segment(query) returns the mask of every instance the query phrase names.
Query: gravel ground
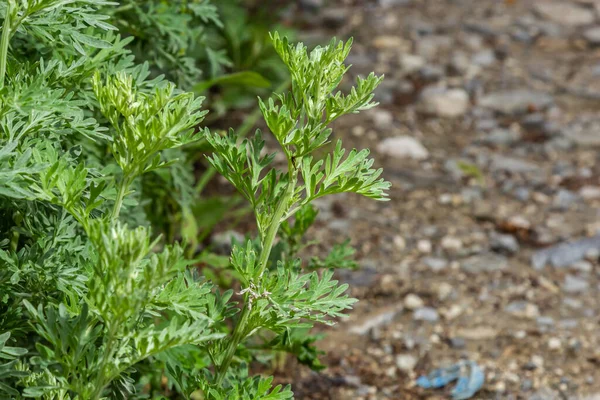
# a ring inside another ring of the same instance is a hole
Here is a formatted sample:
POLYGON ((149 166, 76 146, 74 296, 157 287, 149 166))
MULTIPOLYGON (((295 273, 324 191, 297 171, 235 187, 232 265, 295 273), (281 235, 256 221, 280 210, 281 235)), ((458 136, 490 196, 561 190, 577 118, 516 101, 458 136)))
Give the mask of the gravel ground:
POLYGON ((303 0, 290 10, 290 19, 302 21, 303 40, 316 43, 329 36, 354 37, 351 72, 356 75, 374 71, 387 75, 377 94, 381 107, 341 120, 334 129, 348 146, 369 147, 393 185, 390 203, 375 203, 355 196, 339 197, 321 204, 320 222, 311 233, 325 243, 350 236, 358 251, 361 270, 340 276, 352 284, 352 294, 361 300, 349 318, 327 332, 320 346, 328 351, 328 369, 317 374, 291 364, 279 380, 294 382, 297 399, 449 399, 449 391, 416 388, 414 379, 432 369, 466 359, 475 361, 485 369, 486 382, 477 399, 600 399, 600 359, 598 321, 600 230, 600 171, 598 147, 600 143, 600 46, 600 1, 400 0, 345 1, 303 0))

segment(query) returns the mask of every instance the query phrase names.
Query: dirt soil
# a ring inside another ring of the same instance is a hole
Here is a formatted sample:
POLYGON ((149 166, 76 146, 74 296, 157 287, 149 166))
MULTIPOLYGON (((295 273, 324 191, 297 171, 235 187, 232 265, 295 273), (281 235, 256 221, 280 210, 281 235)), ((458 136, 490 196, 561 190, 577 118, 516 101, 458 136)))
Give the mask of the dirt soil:
POLYGON ((376 96, 382 104, 376 109, 340 120, 334 130, 348 147, 369 147, 393 187, 390 202, 375 202, 355 196, 341 196, 320 204, 320 223, 310 232, 322 243, 340 242, 349 235, 357 248, 361 270, 338 274, 360 300, 348 319, 327 331, 320 346, 327 351, 328 369, 317 374, 292 363, 278 380, 293 382, 297 399, 450 399, 449 389, 425 390, 415 386, 417 376, 464 359, 476 361, 485 371, 486 381, 474 399, 600 399, 599 269, 600 189, 599 174, 600 114, 600 1, 410 0, 335 1, 303 0, 289 10, 289 18, 302 23, 302 39, 315 44, 332 36, 354 38, 351 74, 384 73, 386 77, 376 96))

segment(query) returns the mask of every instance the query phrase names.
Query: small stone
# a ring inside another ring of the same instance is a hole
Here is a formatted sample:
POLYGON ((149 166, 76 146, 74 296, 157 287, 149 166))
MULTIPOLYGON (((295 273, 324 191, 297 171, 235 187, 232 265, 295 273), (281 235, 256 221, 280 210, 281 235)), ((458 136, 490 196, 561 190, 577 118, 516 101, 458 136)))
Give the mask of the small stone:
POLYGON ((542 356, 537 355, 533 355, 531 358, 531 363, 537 367, 535 368, 543 369, 544 367, 544 360, 542 356))
POLYGON ((600 45, 600 27, 595 27, 587 29, 583 32, 583 36, 586 41, 591 45, 596 46, 600 45))
POLYGON ((483 107, 505 115, 517 115, 524 114, 532 110, 544 110, 554 103, 552 96, 542 92, 538 92, 521 89, 516 90, 495 92, 485 96, 481 99, 479 104, 483 107))
POLYGON ((472 59, 472 63, 483 67, 489 66, 495 63, 496 61, 496 57, 493 50, 489 49, 485 50, 483 50, 473 55, 472 59))
POLYGON ((556 195, 553 201, 553 205, 556 209, 561 210, 566 210, 574 203, 579 200, 579 196, 571 191, 564 189, 560 189, 556 195))
POLYGON ((561 340, 558 338, 557 338, 554 337, 549 339, 547 344, 549 349, 552 350, 557 350, 561 349, 562 345, 561 340))
POLYGON ((456 252, 462 249, 463 245, 462 241, 458 238, 451 236, 445 236, 441 241, 441 247, 445 250, 453 252, 456 252))
POLYGON ((580 260, 580 261, 574 263, 570 265, 570 269, 571 269, 582 272, 587 273, 591 272, 593 268, 592 264, 588 261, 584 260, 580 260))
POLYGON ((534 8, 537 13, 543 17, 553 22, 567 26, 573 27, 591 24, 595 19, 593 12, 589 10, 567 1, 553 1, 549 2, 540 2, 536 3, 534 8))
POLYGON ((306 9, 306 10, 311 12, 315 12, 322 8, 324 3, 324 0, 300 0, 299 3, 301 8, 306 9))
POLYGON ((432 249, 432 242, 426 239, 422 239, 417 242, 417 248, 419 252, 423 254, 427 254, 431 253, 432 249))
POLYGON ((531 162, 521 159, 513 157, 509 157, 498 154, 494 154, 491 161, 490 168, 493 171, 500 171, 514 173, 530 173, 538 171, 539 167, 535 164, 531 162))
POLYGON ((442 282, 438 287, 437 291, 438 297, 441 301, 443 301, 449 298, 452 293, 454 292, 454 288, 450 284, 446 282, 442 282))
POLYGON ((466 342, 464 338, 460 337, 452 337, 454 338, 450 338, 450 346, 455 349, 462 349, 466 347, 466 342))
POLYGON ((600 187, 596 186, 584 186, 579 190, 579 194, 583 199, 588 200, 595 200, 600 199, 600 187))
POLYGON ((571 294, 583 292, 587 291, 589 287, 589 282, 586 280, 576 276, 570 274, 565 276, 565 279, 562 288, 566 293, 571 293, 571 294))
POLYGON ((429 151, 417 140, 409 136, 400 136, 396 137, 388 138, 385 139, 377 145, 377 150, 382 154, 397 158, 410 158, 418 160, 423 160, 429 158, 429 151))
POLYGON ((436 309, 429 307, 423 307, 416 310, 413 315, 413 318, 417 321, 435 322, 439 320, 439 315, 436 309))
POLYGON ((461 262, 461 267, 464 271, 475 274, 483 272, 491 272, 505 270, 508 266, 508 261, 505 256, 493 253, 484 253, 484 254, 472 256, 466 259, 461 262))
POLYGON ((211 242, 219 252, 225 252, 229 253, 231 251, 232 245, 237 243, 240 244, 244 243, 245 236, 240 233, 236 231, 230 230, 220 233, 216 234, 211 237, 211 242))
POLYGON ((490 238, 490 245, 493 250, 503 253, 511 255, 517 253, 520 249, 519 243, 513 235, 496 233, 497 232, 493 232, 490 238))
POLYGON ((426 257, 422 259, 422 262, 433 271, 435 272, 439 272, 447 268, 448 264, 448 261, 444 259, 440 258, 432 257, 426 257))
POLYGON ((416 366, 418 362, 417 358, 409 354, 401 354, 396 356, 396 365, 398 368, 400 370, 408 373, 413 371, 416 366))
POLYGON ((532 319, 539 317, 539 309, 537 305, 524 301, 514 301, 505 306, 505 311, 509 313, 518 318, 532 319))
POLYGON ((486 340, 494 338, 498 335, 498 331, 492 327, 486 326, 481 326, 473 328, 463 328, 458 330, 457 335, 465 339, 470 340, 486 340))
POLYGON ((423 301, 418 295, 412 293, 407 295, 404 299, 404 306, 409 310, 414 310, 420 308, 424 306, 424 302, 423 301))
POLYGON ((550 327, 554 326, 554 320, 552 317, 546 316, 541 316, 537 318, 537 324, 544 327, 550 327))
POLYGON ((498 129, 493 129, 490 133, 482 137, 481 138, 481 142, 485 144, 500 146, 507 146, 517 142, 521 139, 521 135, 517 132, 511 129, 507 129, 497 128, 498 129))
POLYGON ((533 387, 533 381, 530 379, 524 379, 521 383, 521 390, 524 391, 530 391, 533 387))
POLYGON ((350 16, 349 9, 342 7, 328 7, 322 11, 323 23, 333 29, 343 27, 348 20, 350 16))
POLYGON ((386 110, 380 109, 371 110, 370 116, 373 120, 375 126, 382 129, 389 128, 392 124, 394 119, 392 113, 386 110))
POLYGON ((420 70, 426 63, 426 62, 421 56, 412 54, 402 54, 399 59, 399 63, 401 70, 404 74, 411 74, 420 70))
POLYGON ((441 117, 452 118, 464 115, 468 110, 470 104, 468 95, 463 89, 449 89, 433 87, 424 90, 421 94, 417 108, 422 113, 441 117))
POLYGON ((406 247, 406 243, 405 239, 401 236, 400 235, 396 235, 393 239, 393 243, 395 248, 401 251, 405 249, 406 247))

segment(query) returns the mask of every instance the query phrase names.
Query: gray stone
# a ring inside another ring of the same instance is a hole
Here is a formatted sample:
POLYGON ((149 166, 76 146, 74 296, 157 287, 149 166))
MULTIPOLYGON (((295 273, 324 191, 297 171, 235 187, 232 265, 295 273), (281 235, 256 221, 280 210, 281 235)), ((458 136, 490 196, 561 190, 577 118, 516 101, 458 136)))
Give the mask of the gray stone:
POLYGON ((211 243, 215 247, 217 251, 227 253, 231 252, 232 244, 243 244, 245 239, 244 235, 236 231, 230 230, 216 234, 211 237, 211 243))
POLYGON ((570 274, 565 276, 565 279, 561 289, 567 293, 573 294, 584 292, 588 290, 589 286, 589 282, 585 279, 570 274))
POLYGON ((299 0, 299 4, 301 8, 305 9, 311 12, 315 12, 322 8, 324 4, 324 0, 299 0))
POLYGON ((348 21, 350 14, 350 10, 344 7, 327 7, 322 13, 323 23, 333 29, 342 27, 348 21))
POLYGON ((494 231, 490 237, 490 245, 493 250, 504 253, 509 254, 513 254, 517 253, 520 249, 519 243, 513 235, 496 233, 494 231))
POLYGON ((377 145, 377 150, 382 154, 397 158, 410 158, 418 160, 422 160, 429 157, 429 153, 425 147, 417 140, 409 136, 398 136, 385 139, 377 145))
POLYGON ((466 342, 464 338, 460 337, 452 337, 454 338, 450 338, 450 346, 455 349, 462 349, 466 347, 466 342))
POLYGON ((535 172, 539 171, 539 167, 535 164, 528 161, 517 158, 503 156, 499 154, 494 154, 491 161, 490 168, 493 171, 501 171, 513 173, 528 173, 535 172))
POLYGON ((446 269, 448 265, 448 261, 444 259, 440 258, 432 257, 426 257, 422 259, 422 262, 433 271, 436 272, 442 271, 442 270, 446 269))
POLYGON ((406 372, 412 372, 416 366, 418 362, 417 358, 409 354, 401 354, 396 356, 396 365, 401 371, 406 372))
POLYGON ((492 49, 488 49, 479 52, 473 55, 472 59, 472 63, 481 66, 486 67, 484 66, 489 66, 496 62, 496 57, 492 49))
POLYGON ((560 189, 554 198, 553 205, 556 209, 561 210, 567 210, 572 205, 580 199, 580 198, 577 194, 565 189, 560 189))
POLYGON ((423 307, 416 310, 415 311, 413 315, 413 318, 418 321, 435 322, 439 320, 439 315, 436 309, 429 307, 423 307))
POLYGON ((521 139, 521 135, 517 132, 513 130, 509 129, 497 128, 498 129, 493 129, 490 133, 481 137, 481 142, 486 144, 497 145, 510 145, 517 142, 521 139))
POLYGON ((449 89, 433 87, 424 90, 421 94, 417 107, 419 111, 425 114, 441 117, 452 118, 462 116, 468 111, 470 103, 468 94, 463 89, 449 89))
POLYGON ((573 264, 578 261, 584 259, 589 251, 600 249, 600 234, 595 236, 591 237, 563 243, 541 250, 533 254, 531 261, 534 268, 539 269, 543 268, 548 262, 554 267, 566 267, 573 264))
POLYGON ((410 74, 419 71, 424 65, 425 67, 426 62, 421 56, 412 54, 402 54, 399 58, 399 63, 401 70, 404 74, 410 74))
POLYGON ((584 39, 590 44, 596 46, 600 45, 600 27, 596 27, 590 28, 584 31, 583 34, 584 39))
POLYGON ((480 106, 490 109, 501 114, 510 115, 518 115, 527 113, 532 108, 536 110, 542 110, 547 108, 554 103, 553 97, 545 93, 521 89, 513 90, 494 92, 483 97, 479 102, 480 106))
POLYGON ((546 327, 553 327, 555 323, 553 318, 548 316, 541 316, 536 319, 538 325, 546 327))
POLYGON ((506 312, 516 317, 521 318, 533 319, 539 317, 539 310, 538 306, 532 303, 525 301, 513 301, 506 306, 505 309, 506 312))
POLYGON ((534 9, 539 15, 553 22, 567 26, 574 27, 591 24, 595 21, 595 17, 593 11, 589 10, 567 1, 553 1, 549 2, 540 2, 536 3, 534 9))
POLYGON ((464 271, 476 274, 483 272, 492 272, 496 271, 505 270, 508 266, 508 262, 506 257, 497 254, 491 253, 484 253, 484 254, 472 256, 466 259, 461 262, 461 267, 464 271))
POLYGON ((577 120, 570 124, 567 128, 562 131, 564 137, 572 141, 576 145, 583 147, 593 146, 598 147, 600 146, 600 119, 593 117, 585 117, 577 120))

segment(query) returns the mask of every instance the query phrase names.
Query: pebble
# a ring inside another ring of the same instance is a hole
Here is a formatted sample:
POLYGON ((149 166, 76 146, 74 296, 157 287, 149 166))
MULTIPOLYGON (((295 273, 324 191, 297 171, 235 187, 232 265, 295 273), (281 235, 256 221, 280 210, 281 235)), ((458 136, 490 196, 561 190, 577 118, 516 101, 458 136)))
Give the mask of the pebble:
POLYGON ((348 20, 350 16, 350 10, 345 7, 326 7, 321 13, 322 18, 324 24, 333 29, 343 27, 348 20))
POLYGON ((505 145, 505 146, 510 145, 519 141, 521 137, 520 133, 510 129, 498 128, 494 129, 488 134, 481 137, 481 142, 485 144, 496 145, 500 146, 505 145))
POLYGON ((414 294, 408 294, 404 299, 404 306, 409 310, 413 310, 421 308, 425 305, 423 301, 418 295, 414 294))
POLYGON ((480 99, 479 105, 505 115, 517 115, 524 114, 532 110, 543 110, 551 106, 554 102, 553 97, 545 93, 522 89, 512 90, 495 92, 487 95, 480 99))
POLYGON ((463 115, 469 110, 469 96, 466 91, 459 89, 448 89, 433 87, 426 89, 422 92, 417 105, 417 109, 422 113, 439 117, 452 118, 458 117, 463 115))
POLYGON ((566 267, 580 260, 584 259, 589 252, 595 250, 600 250, 600 235, 596 235, 596 236, 584 238, 568 242, 561 243, 551 247, 540 250, 532 255, 531 261, 534 268, 539 269, 543 268, 548 262, 554 267, 566 267))
POLYGON ((511 314, 516 317, 520 318, 531 319, 537 318, 540 314, 538 306, 529 302, 523 301, 514 301, 505 306, 505 311, 511 314))
POLYGON ((590 200, 595 200, 600 199, 600 187, 596 186, 584 186, 579 190, 579 194, 583 199, 590 200))
POLYGON ((486 272, 491 272, 505 270, 508 266, 508 261, 505 256, 493 253, 483 253, 485 254, 471 256, 461 262, 461 267, 464 271, 475 274, 486 272))
POLYGON ((519 243, 513 235, 507 234, 502 234, 493 232, 490 237, 490 246, 493 250, 510 255, 517 253, 520 249, 519 243))
POLYGON ((404 372, 412 372, 416 366, 418 362, 417 358, 409 354, 401 354, 396 356, 395 362, 398 369, 404 372))
POLYGON ((219 251, 229 253, 232 248, 232 243, 242 243, 243 245, 245 239, 244 235, 236 231, 231 230, 216 234, 211 237, 211 242, 215 248, 219 251))
POLYGON ((587 291, 589 287, 589 282, 586 280, 576 276, 570 274, 565 276, 564 282, 562 286, 563 291, 567 293, 573 294, 587 291))
POLYGON ((421 56, 412 54, 402 54, 399 58, 399 63, 402 73, 407 74, 411 74, 420 70, 424 66, 426 65, 426 62, 421 56))
POLYGON ((382 129, 389 128, 393 123, 393 117, 392 113, 386 110, 382 109, 372 109, 370 115, 373 120, 374 125, 378 128, 382 129))
POLYGON ((413 315, 414 320, 418 321, 435 322, 439 320, 439 315, 436 309, 429 307, 423 307, 416 310, 415 311, 413 315))
POLYGON ((464 338, 460 337, 452 337, 454 338, 450 338, 450 346, 453 348, 458 349, 462 349, 466 347, 466 342, 464 338))
POLYGON ((411 158, 417 160, 423 160, 429 158, 429 152, 418 140, 409 136, 396 136, 398 137, 387 138, 385 139, 377 145, 377 151, 382 154, 397 158, 411 158))
POLYGON ((422 259, 422 262, 433 271, 436 272, 442 271, 442 270, 446 269, 448 265, 448 261, 444 259, 440 258, 432 257, 426 257, 422 259))
POLYGON ((547 2, 540 2, 536 3, 534 9, 539 15, 553 22, 567 26, 574 27, 591 24, 595 19, 594 13, 592 11, 576 5, 568 1, 551 1, 547 2))
POLYGON ((558 338, 554 337, 549 339, 547 344, 549 349, 552 350, 557 350, 561 349, 562 345, 561 340, 558 338))
POLYGON ((583 32, 583 36, 586 41, 590 44, 594 46, 596 46, 600 45, 600 27, 594 27, 588 29, 583 32))
POLYGON ((463 245, 462 241, 458 238, 451 236, 445 236, 441 241, 441 247, 445 250, 453 252, 456 252, 462 249, 463 245))
POLYGON ((419 252, 423 254, 427 254, 431 253, 432 249, 432 242, 426 239, 422 239, 417 242, 417 248, 419 252))

